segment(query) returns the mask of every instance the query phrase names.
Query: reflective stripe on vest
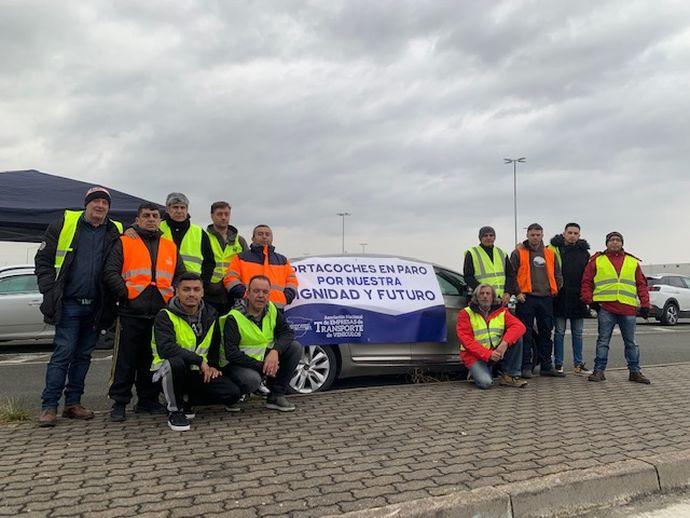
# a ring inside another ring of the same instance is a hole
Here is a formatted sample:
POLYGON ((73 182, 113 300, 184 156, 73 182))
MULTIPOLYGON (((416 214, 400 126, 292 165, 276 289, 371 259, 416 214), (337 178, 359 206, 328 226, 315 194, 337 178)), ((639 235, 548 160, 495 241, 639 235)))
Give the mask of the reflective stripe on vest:
MULTIPOLYGON (((192 328, 186 320, 167 309, 164 309, 173 325, 176 344, 186 350, 192 351, 201 356, 206 362, 216 324, 215 320, 205 335, 201 343, 197 346, 197 338, 192 328)), ((153 357, 151 367, 151 371, 156 370, 160 367, 164 360, 158 356, 154 330, 152 336, 151 345, 153 357)), ((198 370, 198 366, 194 365, 192 370, 198 370)))
MULTIPOLYGON (((182 239, 179 249, 180 256, 185 266, 186 270, 192 272, 200 274, 202 269, 203 258, 202 251, 202 240, 203 230, 199 225, 190 224, 182 239)), ((172 232, 166 220, 160 223, 160 229, 164 237, 173 241, 172 232)))
POLYGON ((211 283, 217 283, 222 281, 233 257, 242 251, 242 247, 239 241, 239 234, 237 234, 234 243, 227 243, 224 249, 221 248, 218 237, 207 231, 211 245, 214 254, 215 266, 211 280, 211 283))
MULTIPOLYGON (((467 307, 463 310, 468 314, 473 331, 475 340, 488 349, 495 349, 502 341, 505 330, 505 311, 501 311, 498 315, 494 317, 487 323, 483 316, 467 307)), ((466 349, 461 343, 461 351, 466 349)))
MULTIPOLYGON (((272 302, 268 302, 266 314, 263 319, 261 329, 238 310, 233 309, 225 315, 220 318, 220 323, 221 335, 223 335, 226 321, 229 316, 233 316, 237 324, 239 332, 241 337, 239 347, 240 351, 258 361, 263 361, 267 349, 272 348, 277 318, 277 308, 272 302)), ((221 339, 219 361, 220 368, 228 364, 225 354, 224 339, 221 339)))
POLYGON ((494 247, 493 261, 488 255, 484 249, 479 245, 468 250, 472 257, 475 277, 479 284, 487 284, 495 288, 498 298, 503 295, 505 288, 505 265, 506 255, 504 251, 497 247, 494 247))
POLYGON ((596 272, 594 279, 593 301, 598 302, 616 301, 633 306, 637 306, 637 287, 635 277, 638 261, 633 257, 626 255, 619 275, 608 257, 604 253, 596 258, 596 272))
MULTIPOLYGON (((517 281, 521 293, 527 294, 532 293, 531 276, 531 270, 530 251, 521 244, 517 249, 519 254, 520 262, 517 274, 517 281)), ((555 253, 545 246, 544 253, 545 265, 550 288, 551 295, 556 295, 558 291, 557 284, 555 278, 555 253)))
POLYGON ((560 267, 562 268, 562 260, 560 250, 559 248, 553 245, 549 244, 546 248, 550 249, 554 254, 557 262, 560 267))
MULTIPOLYGON (((73 251, 72 247, 79 220, 85 211, 79 211, 65 210, 64 215, 64 222, 59 235, 55 256, 54 266, 56 273, 56 280, 64 262, 65 258, 68 253, 73 251)), ((110 220, 118 229, 121 234, 123 230, 123 224, 117 221, 110 220)))
POLYGON ((156 281, 152 281, 152 262, 150 253, 147 246, 141 238, 132 238, 124 235, 120 237, 123 249, 123 265, 121 274, 128 290, 128 299, 132 300, 139 296, 148 286, 155 285, 166 303, 173 295, 172 283, 176 267, 177 253, 177 248, 174 242, 163 237, 159 238, 156 266, 156 281))

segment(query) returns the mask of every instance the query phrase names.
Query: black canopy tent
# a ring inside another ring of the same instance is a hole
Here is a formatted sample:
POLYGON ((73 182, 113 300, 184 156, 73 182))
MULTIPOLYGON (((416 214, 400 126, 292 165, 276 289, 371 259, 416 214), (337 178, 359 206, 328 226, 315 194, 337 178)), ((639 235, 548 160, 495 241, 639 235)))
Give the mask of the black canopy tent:
MULTIPOLYGON (((31 242, 40 242, 47 226, 61 216, 65 209, 82 210, 85 192, 91 187, 100 184, 83 182, 33 170, 0 172, 0 241, 31 242)), ((110 192, 112 200, 109 216, 126 224, 132 223, 139 205, 148 201, 104 186, 110 192)))

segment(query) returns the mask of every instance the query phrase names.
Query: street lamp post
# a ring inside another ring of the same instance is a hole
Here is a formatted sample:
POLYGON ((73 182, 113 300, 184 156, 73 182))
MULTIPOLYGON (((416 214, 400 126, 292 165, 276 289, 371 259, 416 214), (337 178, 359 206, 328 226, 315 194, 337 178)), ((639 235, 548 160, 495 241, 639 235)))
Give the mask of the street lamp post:
POLYGON ((345 254, 345 217, 347 216, 351 216, 351 214, 347 212, 340 212, 336 214, 342 218, 342 254, 345 254))
POLYGON ((514 183, 514 230, 515 244, 517 245, 518 241, 517 224, 517 176, 516 169, 517 163, 523 163, 527 160, 524 156, 516 159, 514 158, 504 158, 505 164, 513 163, 514 183))
POLYGON ((366 253, 366 247, 368 243, 359 243, 362 248, 362 254, 365 255, 366 253))

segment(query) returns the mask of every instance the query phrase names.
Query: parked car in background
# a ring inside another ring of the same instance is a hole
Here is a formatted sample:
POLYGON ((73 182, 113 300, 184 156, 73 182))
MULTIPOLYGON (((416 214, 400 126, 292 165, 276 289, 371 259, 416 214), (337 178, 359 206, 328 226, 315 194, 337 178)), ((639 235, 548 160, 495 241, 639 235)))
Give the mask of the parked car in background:
POLYGON ((647 280, 650 294, 651 310, 650 315, 665 325, 677 325, 679 318, 690 318, 690 277, 674 274, 668 274, 662 273, 647 276, 647 280))
MULTIPOLYGON (((291 390, 296 393, 310 393, 328 390, 335 380, 352 377, 407 373, 416 368, 423 368, 433 371, 457 371, 463 369, 459 356, 459 346, 456 332, 457 314, 468 302, 468 288, 461 273, 433 264, 434 271, 444 300, 446 316, 447 342, 389 343, 344 343, 337 345, 305 345, 302 358, 290 385, 291 390)), ((367 257, 394 257, 372 254, 367 257)), ((419 261, 415 259, 399 257, 411 261, 419 261)))
MULTIPOLYGON (((53 340, 55 328, 45 323, 40 308, 43 298, 38 289, 37 278, 34 273, 34 265, 0 266, 0 345, 51 344, 53 340)), ((113 347, 113 332, 103 332, 97 344, 97 349, 107 349, 113 347)))

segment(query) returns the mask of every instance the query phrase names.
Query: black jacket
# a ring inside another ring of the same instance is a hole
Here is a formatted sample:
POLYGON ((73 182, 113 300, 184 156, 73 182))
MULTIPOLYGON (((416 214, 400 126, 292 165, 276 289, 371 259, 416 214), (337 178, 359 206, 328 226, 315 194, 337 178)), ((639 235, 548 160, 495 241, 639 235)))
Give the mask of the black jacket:
POLYGON ((589 251, 590 247, 586 240, 580 239, 573 245, 566 245, 563 235, 558 234, 551 239, 550 244, 559 249, 562 262, 561 268, 563 279, 563 286, 554 301, 554 315, 563 318, 581 318, 589 315, 588 307, 580 300, 580 292, 582 276, 590 257, 589 251))
MULTIPOLYGON (((208 287, 215 267, 215 261, 213 251, 209 240, 209 236, 202 230, 202 237, 201 246, 202 257, 201 276, 205 289, 208 287)), ((182 241, 191 224, 189 215, 183 222, 176 222, 166 213, 163 218, 170 228, 172 237, 179 250, 182 241)))
MULTIPOLYGON (((124 262, 122 242, 118 239, 107 258, 104 270, 104 277, 107 288, 118 303, 118 314, 122 316, 135 317, 153 319, 165 305, 163 298, 155 286, 149 286, 135 299, 129 300, 126 285, 122 275, 123 262, 124 262)), ((159 240, 162 234, 159 230, 150 232, 134 226, 135 230, 148 248, 152 261, 152 266, 156 264, 159 240)), ((173 283, 186 271, 178 251, 176 267, 173 283)), ((155 278, 155 267, 153 274, 155 278)))
MULTIPOLYGON (((44 321, 49 324, 56 325, 60 320, 62 308, 62 298, 66 282, 69 281, 71 268, 74 258, 74 251, 67 254, 57 279, 55 275, 55 257, 59 236, 64 224, 64 215, 61 219, 49 225, 39 249, 35 257, 35 274, 37 275, 39 291, 43 294, 43 300, 40 309, 44 316, 44 321)), ((96 328, 101 329, 108 329, 114 321, 115 313, 115 300, 106 289, 102 272, 101 277, 100 296, 96 302, 96 328)), ((107 232, 104 244, 103 257, 105 263, 115 243, 119 242, 119 229, 108 219, 105 224, 107 232)), ((88 223, 81 218, 77 226, 73 242, 75 252, 80 228, 88 223)))
MULTIPOLYGON (((155 337, 157 351, 160 358, 165 359, 176 357, 181 357, 187 365, 202 365, 203 358, 199 355, 178 345, 173 325, 168 314, 162 308, 155 318, 153 332, 155 337)), ((209 305, 202 303, 200 313, 195 316, 191 316, 184 312, 179 305, 175 296, 166 308, 174 314, 183 318, 192 325, 197 334, 197 346, 203 341, 209 328, 215 323, 217 315, 216 311, 209 305)), ((214 363, 211 358, 217 358, 220 339, 220 330, 216 325, 208 355, 210 363, 214 363)))
MULTIPOLYGON (((225 356, 230 365, 251 368, 258 370, 261 368, 262 363, 248 356, 239 349, 239 345, 241 337, 236 320, 233 316, 228 316, 225 322, 225 326, 223 332, 223 341, 225 352, 225 356)), ((274 341, 273 348, 281 355, 295 339, 294 333, 288 324, 282 312, 278 310, 277 315, 276 326, 274 332, 274 341)), ((251 320, 253 320, 247 313, 247 301, 243 299, 239 301, 233 308, 245 315, 251 320)), ((256 323, 259 328, 266 314, 265 309, 264 312, 256 323)))
MULTIPOLYGON (((204 299, 213 304, 226 305, 231 304, 232 300, 223 284, 223 280, 217 283, 208 285, 205 289, 205 294, 204 299)), ((228 238, 227 242, 234 242, 237 237, 242 251, 248 250, 248 246, 246 241, 242 236, 238 236, 238 229, 230 224, 228 231, 228 238)), ((208 225, 207 230, 210 239, 218 239, 222 249, 227 244, 225 238, 218 233, 212 225, 208 225)), ((214 270, 215 268, 215 256, 214 258, 214 270)))

